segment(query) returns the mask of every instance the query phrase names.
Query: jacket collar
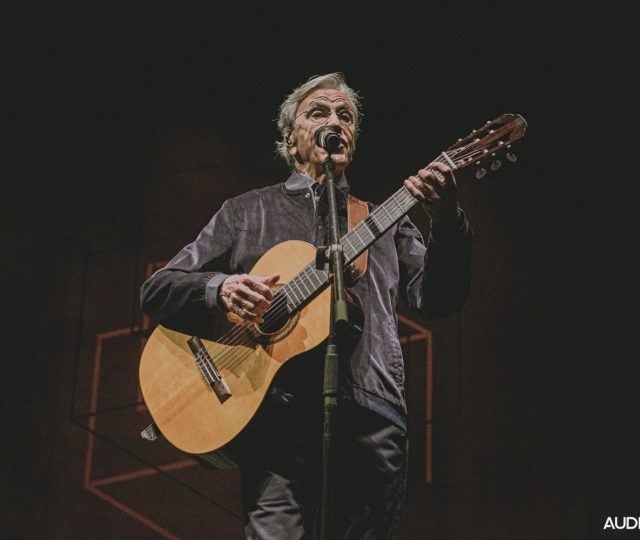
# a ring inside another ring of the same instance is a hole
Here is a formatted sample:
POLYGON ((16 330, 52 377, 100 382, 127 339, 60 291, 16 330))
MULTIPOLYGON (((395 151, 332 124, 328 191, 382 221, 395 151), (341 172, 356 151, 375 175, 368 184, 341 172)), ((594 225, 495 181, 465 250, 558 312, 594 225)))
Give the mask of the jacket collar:
MULTIPOLYGON (((297 171, 293 171, 287 180, 285 181, 284 186, 286 192, 292 194, 297 194, 307 189, 313 185, 314 181, 297 171)), ((348 192, 349 190, 349 185, 343 172, 337 180, 336 186, 339 191, 348 192)))

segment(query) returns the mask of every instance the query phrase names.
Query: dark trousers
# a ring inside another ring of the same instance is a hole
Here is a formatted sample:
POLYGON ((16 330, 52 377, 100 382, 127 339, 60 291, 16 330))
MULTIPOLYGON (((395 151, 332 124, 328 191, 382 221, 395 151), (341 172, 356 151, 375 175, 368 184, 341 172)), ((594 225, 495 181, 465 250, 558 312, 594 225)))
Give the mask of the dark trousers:
MULTIPOLYGON (((267 539, 290 540, 317 537, 321 488, 322 458, 322 405, 296 406, 295 400, 289 404, 265 403, 243 438, 240 451, 236 452, 241 471, 246 536, 250 539, 267 539)), ((405 492, 407 464, 407 438, 405 432, 381 416, 346 400, 340 404, 335 435, 334 538, 353 539, 357 538, 378 539, 393 538, 405 492)))

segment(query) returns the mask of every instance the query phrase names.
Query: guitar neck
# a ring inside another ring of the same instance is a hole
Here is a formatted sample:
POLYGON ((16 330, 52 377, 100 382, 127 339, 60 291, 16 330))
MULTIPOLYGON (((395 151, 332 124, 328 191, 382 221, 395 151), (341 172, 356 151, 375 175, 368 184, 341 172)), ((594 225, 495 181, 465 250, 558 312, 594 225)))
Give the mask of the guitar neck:
MULTIPOLYGON (((345 256, 345 265, 353 261, 407 213, 418 201, 407 189, 403 186, 383 203, 370 213, 368 217, 341 238, 341 242, 345 256)), ((432 161, 455 166, 448 155, 444 152, 432 161)))
POLYGON ((407 189, 403 186, 388 199, 369 214, 367 218, 342 237, 341 241, 345 257, 345 264, 349 264, 377 240, 398 221, 417 203, 417 199, 412 196, 407 189))
MULTIPOLYGON (((404 186, 371 213, 368 217, 341 238, 345 260, 345 266, 354 260, 405 215, 417 202, 417 201, 404 186)), ((288 308, 290 312, 301 307, 329 284, 328 271, 315 269, 315 261, 308 265, 292 279, 281 288, 282 294, 286 295, 288 308)))
MULTIPOLYGON (((353 261, 397 222, 419 201, 403 186, 383 203, 370 213, 368 217, 341 238, 340 242, 342 246, 345 259, 345 267, 353 261)), ((286 296, 288 309, 291 312, 301 307, 329 284, 329 276, 327 271, 315 269, 315 261, 310 263, 281 289, 282 293, 286 296)), ((444 152, 433 161, 448 164, 452 163, 448 154, 444 152)))

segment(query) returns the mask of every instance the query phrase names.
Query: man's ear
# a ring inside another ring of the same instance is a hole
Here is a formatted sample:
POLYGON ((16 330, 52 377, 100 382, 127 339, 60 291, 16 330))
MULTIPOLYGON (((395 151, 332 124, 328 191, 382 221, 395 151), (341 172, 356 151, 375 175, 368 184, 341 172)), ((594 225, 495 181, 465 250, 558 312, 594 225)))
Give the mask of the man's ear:
POLYGON ((296 152, 295 142, 292 138, 291 131, 288 129, 283 130, 284 142, 287 148, 288 153, 293 156, 297 153, 296 152))

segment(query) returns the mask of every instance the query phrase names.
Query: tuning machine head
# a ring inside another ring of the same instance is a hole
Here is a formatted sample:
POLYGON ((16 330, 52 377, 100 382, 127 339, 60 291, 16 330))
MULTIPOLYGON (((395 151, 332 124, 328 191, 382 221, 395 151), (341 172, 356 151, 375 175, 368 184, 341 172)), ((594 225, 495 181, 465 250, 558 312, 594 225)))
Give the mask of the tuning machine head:
POLYGON ((487 172, 485 168, 483 167, 479 167, 476 171, 475 176, 477 180, 483 179, 486 175, 487 172))

